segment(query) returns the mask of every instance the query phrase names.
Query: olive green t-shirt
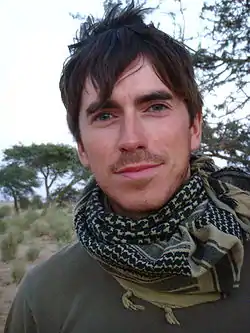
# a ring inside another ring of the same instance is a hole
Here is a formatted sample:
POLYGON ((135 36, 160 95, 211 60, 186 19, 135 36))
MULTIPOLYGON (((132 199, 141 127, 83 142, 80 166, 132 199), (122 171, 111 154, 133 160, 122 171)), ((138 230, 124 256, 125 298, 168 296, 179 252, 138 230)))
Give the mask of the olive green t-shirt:
POLYGON ((135 303, 145 305, 145 311, 134 311, 125 309, 122 303, 121 298, 124 292, 114 278, 104 271, 95 260, 90 257, 78 242, 65 248, 40 265, 35 267, 28 273, 19 287, 16 297, 13 303, 6 322, 5 333, 129 333, 250 333, 250 247, 246 248, 245 260, 243 269, 240 289, 234 291, 228 299, 216 302, 183 309, 175 309, 175 315, 180 322, 180 326, 170 325, 165 319, 163 310, 152 305, 135 299, 135 303))

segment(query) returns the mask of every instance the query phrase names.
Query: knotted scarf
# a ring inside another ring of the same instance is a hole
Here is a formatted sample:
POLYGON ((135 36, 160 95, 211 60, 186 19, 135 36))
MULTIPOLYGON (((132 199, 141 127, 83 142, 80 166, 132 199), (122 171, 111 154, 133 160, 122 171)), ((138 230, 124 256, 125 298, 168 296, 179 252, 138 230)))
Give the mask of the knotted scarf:
MULTIPOLYGON (((228 296, 231 290, 239 287, 244 254, 244 243, 248 238, 250 231, 250 192, 235 186, 235 181, 223 182, 223 172, 219 171, 211 159, 204 157, 192 157, 191 164, 191 177, 163 207, 144 218, 136 220, 123 216, 118 215, 109 210, 105 204, 105 195, 95 181, 91 179, 75 209, 74 216, 75 228, 80 241, 89 254, 97 260, 103 268, 113 276, 126 291, 122 298, 124 307, 135 310, 142 310, 143 306, 132 303, 131 297, 135 296, 164 309, 167 321, 172 324, 179 324, 171 309, 190 306, 202 303, 214 301, 228 296)), ((241 173, 238 169, 227 169, 227 174, 241 173)))

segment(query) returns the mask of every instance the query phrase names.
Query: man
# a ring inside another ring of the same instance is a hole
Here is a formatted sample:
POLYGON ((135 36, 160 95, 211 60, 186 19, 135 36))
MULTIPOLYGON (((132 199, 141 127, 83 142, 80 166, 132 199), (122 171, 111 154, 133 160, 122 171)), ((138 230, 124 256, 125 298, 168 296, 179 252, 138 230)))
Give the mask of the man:
POLYGON ((120 12, 117 5, 100 22, 94 23, 89 19, 82 25, 77 42, 70 47, 71 55, 65 64, 60 82, 62 98, 67 111, 68 125, 77 143, 80 161, 91 170, 93 175, 75 209, 74 222, 79 241, 67 247, 27 274, 18 291, 7 320, 5 333, 48 333, 141 332, 224 333, 249 332, 250 288, 249 279, 250 249, 247 243, 250 223, 250 176, 239 170, 233 169, 218 170, 210 159, 194 154, 199 148, 201 139, 202 99, 195 81, 191 58, 184 46, 151 25, 146 25, 143 20, 144 10, 132 4, 120 12))

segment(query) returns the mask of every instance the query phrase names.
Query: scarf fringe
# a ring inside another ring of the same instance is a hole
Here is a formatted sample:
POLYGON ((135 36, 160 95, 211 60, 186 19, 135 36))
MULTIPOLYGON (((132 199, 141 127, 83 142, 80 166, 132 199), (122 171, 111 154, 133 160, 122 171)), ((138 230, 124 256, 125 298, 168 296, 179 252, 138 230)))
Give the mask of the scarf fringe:
POLYGON ((180 327, 180 323, 177 319, 174 313, 173 312, 172 308, 168 306, 165 306, 164 309, 165 313, 165 317, 168 323, 172 325, 179 325, 180 327))
POLYGON ((122 302, 125 308, 128 309, 136 311, 140 310, 144 310, 145 308, 144 306, 135 304, 131 299, 133 295, 133 292, 131 290, 127 290, 122 296, 122 302))
MULTIPOLYGON (((131 299, 134 295, 132 290, 127 290, 122 296, 122 302, 125 308, 130 310, 137 311, 141 311, 145 310, 145 307, 141 305, 135 304, 131 299)), ((163 308, 165 312, 165 318, 169 324, 174 325, 180 325, 180 323, 177 319, 171 307, 167 305, 163 307, 163 308)))

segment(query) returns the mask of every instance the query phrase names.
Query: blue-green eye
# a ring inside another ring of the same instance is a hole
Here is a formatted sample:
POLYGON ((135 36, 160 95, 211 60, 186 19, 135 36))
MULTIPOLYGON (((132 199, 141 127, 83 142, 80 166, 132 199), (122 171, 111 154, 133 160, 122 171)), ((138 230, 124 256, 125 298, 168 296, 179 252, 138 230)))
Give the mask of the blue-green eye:
POLYGON ((148 109, 149 112, 159 112, 164 111, 169 108, 165 105, 163 104, 153 104, 155 105, 151 105, 148 109))
POLYGON ((111 113, 107 112, 103 112, 99 114, 94 118, 94 121, 105 121, 110 120, 113 116, 111 113))

